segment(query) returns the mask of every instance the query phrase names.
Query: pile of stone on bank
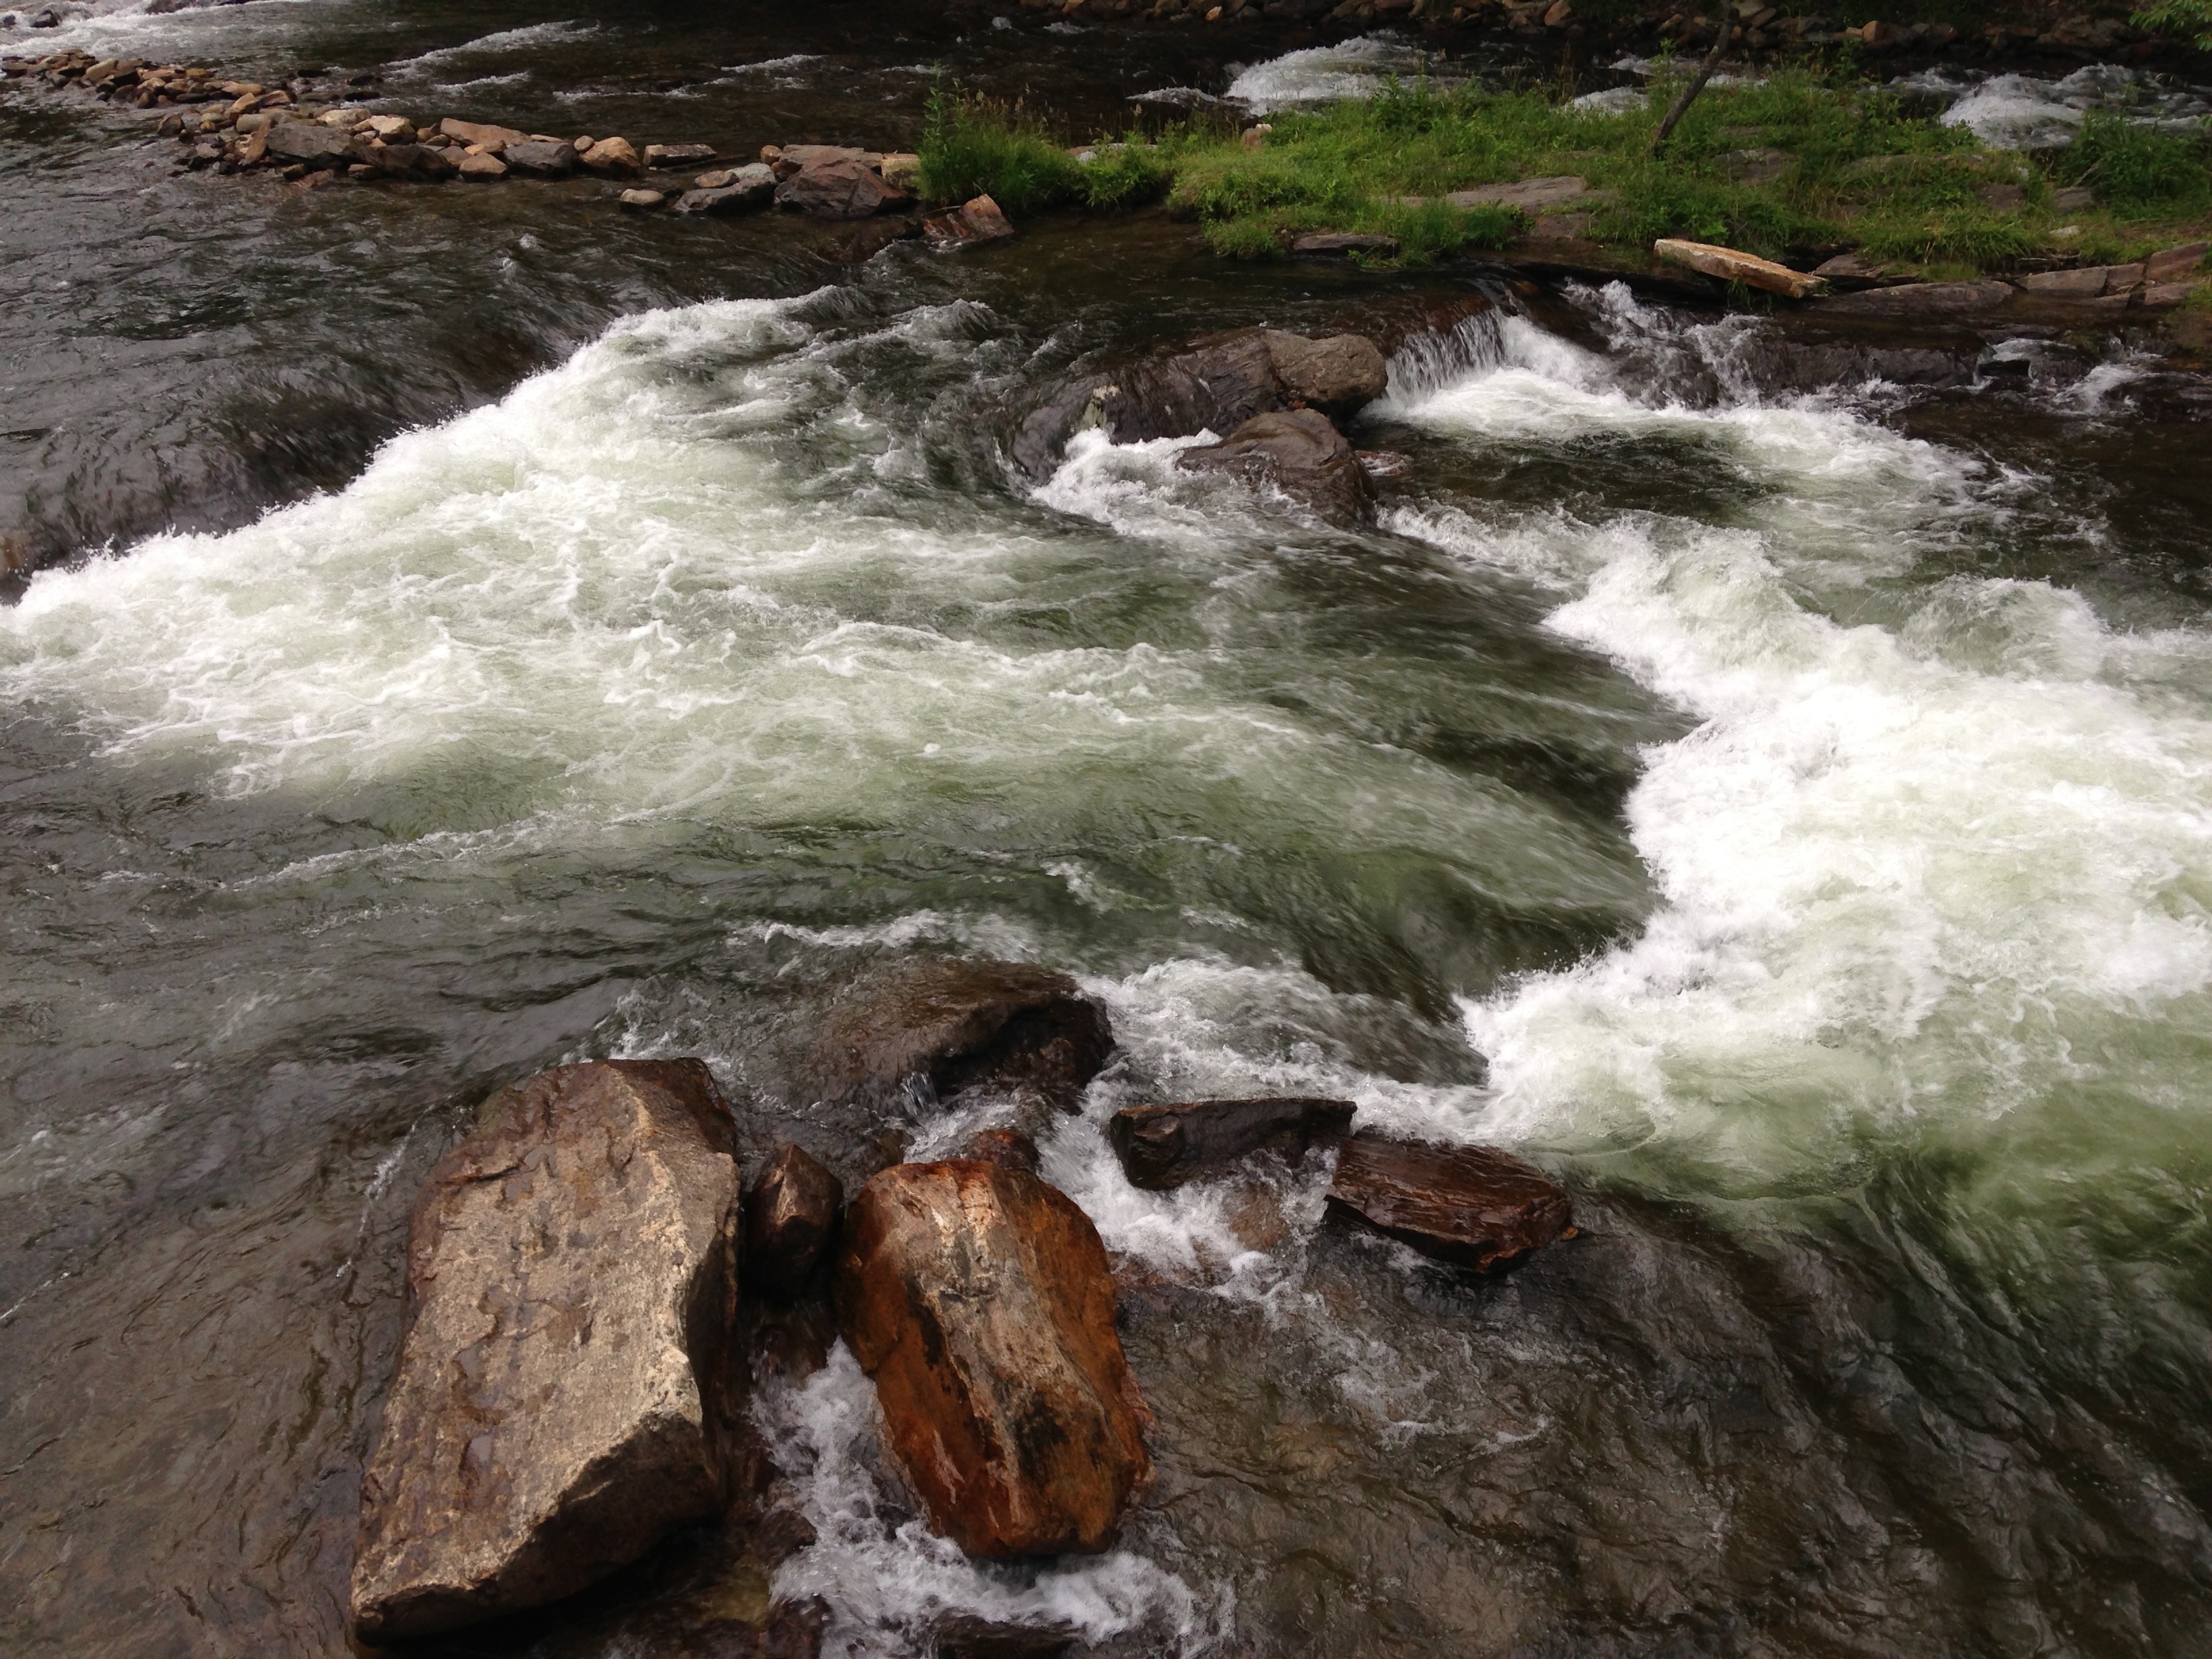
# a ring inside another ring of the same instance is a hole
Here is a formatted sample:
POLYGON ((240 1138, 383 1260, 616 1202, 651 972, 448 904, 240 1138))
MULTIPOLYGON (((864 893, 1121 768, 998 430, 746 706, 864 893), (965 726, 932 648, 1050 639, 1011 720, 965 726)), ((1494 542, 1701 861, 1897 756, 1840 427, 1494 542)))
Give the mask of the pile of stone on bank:
MULTIPOLYGON (((556 1067, 497 1091, 428 1177, 415 1206, 407 1246, 408 1324, 366 1469, 349 1613, 356 1636, 374 1644, 432 1635, 563 1598, 642 1557, 671 1532, 734 1516, 804 1545, 804 1520, 760 1512, 768 1484, 745 1407, 762 1330, 811 1318, 842 1335, 877 1389, 884 1443, 931 1528, 979 1559, 1104 1550, 1152 1480, 1146 1438, 1156 1425, 1119 1343, 1113 1267, 1094 1225, 1071 1200, 1040 1176, 1034 1132, 1073 1112, 1115 1049, 1105 1013, 1064 975, 1021 963, 909 962, 863 983, 821 1032, 808 1121, 884 1124, 881 1154, 847 1168, 857 1191, 804 1148, 756 1144, 700 1060, 606 1061, 556 1067), (951 1158, 888 1163, 907 1128, 953 1106, 983 1105, 993 1121, 951 1158)), ((1573 1231, 1567 1194, 1530 1165, 1489 1148, 1435 1146, 1356 1128, 1349 1101, 1268 1099, 1165 1103, 1118 1113, 1109 1137, 1133 1182, 1154 1190, 1340 1146, 1328 1210, 1460 1268, 1504 1267, 1573 1231)), ((812 1604, 770 1609, 761 1651, 813 1651, 827 1611, 812 1604)))

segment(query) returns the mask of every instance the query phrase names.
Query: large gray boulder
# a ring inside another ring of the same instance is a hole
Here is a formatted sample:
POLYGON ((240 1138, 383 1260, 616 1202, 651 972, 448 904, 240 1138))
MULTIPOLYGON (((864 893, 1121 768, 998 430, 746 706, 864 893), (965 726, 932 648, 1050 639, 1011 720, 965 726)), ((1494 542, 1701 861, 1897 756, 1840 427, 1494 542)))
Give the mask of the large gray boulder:
POLYGON ((363 1480, 361 1531, 349 1608, 356 1635, 371 1644, 434 1633, 568 1595, 639 1556, 672 1528, 717 1514, 726 1497, 726 1441, 735 1418, 732 1340, 738 1290, 739 1176, 731 1115, 701 1061, 609 1061, 555 1068, 496 1093, 484 1105, 480 1125, 434 1168, 416 1203, 408 1244, 409 1327, 363 1480))

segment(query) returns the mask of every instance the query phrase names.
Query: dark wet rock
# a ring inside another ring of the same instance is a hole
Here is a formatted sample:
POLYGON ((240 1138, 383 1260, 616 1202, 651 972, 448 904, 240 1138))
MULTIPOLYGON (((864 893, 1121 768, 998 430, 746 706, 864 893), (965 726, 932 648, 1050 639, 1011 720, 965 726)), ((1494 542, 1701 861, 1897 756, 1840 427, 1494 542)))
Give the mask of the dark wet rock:
POLYGON ((866 161, 846 155, 809 161, 782 179, 776 189, 775 200, 779 208, 823 218, 856 219, 911 206, 911 198, 889 186, 866 161))
POLYGON ((731 1115, 702 1062, 615 1061, 557 1067, 500 1091, 485 1103, 478 1127, 434 1167, 416 1204, 407 1248, 410 1319, 362 1486, 362 1528, 349 1605, 356 1632, 370 1642, 428 1634, 563 1596, 639 1556, 671 1528, 714 1515, 726 1497, 723 1446, 732 1413, 730 1350, 738 1296, 738 1175, 731 1115))
POLYGON ((1327 1200, 1332 1212, 1345 1215, 1443 1261, 1481 1270, 1510 1264, 1571 1231, 1571 1206, 1564 1188, 1524 1161, 1493 1148, 1400 1140, 1363 1130, 1346 1139, 1327 1200))
POLYGON ((1872 288, 1907 284, 1913 279, 1891 273, 1886 267, 1855 252, 1846 252, 1826 259, 1815 266, 1813 274, 1823 279, 1839 293, 1856 292, 1872 288))
POLYGON ((1272 329, 1262 335, 1279 386, 1286 397, 1337 418, 1352 416, 1384 393, 1388 382, 1387 362, 1373 342, 1358 334, 1343 334, 1316 339, 1272 329))
POLYGON ((973 198, 959 208, 927 218, 921 226, 922 234, 934 251, 947 252, 1013 235, 1015 230, 993 198, 984 195, 973 198))
POLYGON ((1326 416, 1314 410, 1272 412, 1247 421, 1222 442, 1181 452, 1176 460, 1185 470, 1229 473, 1252 486, 1274 489, 1332 523, 1348 526, 1362 521, 1372 508, 1372 486, 1349 443, 1326 416))
POLYGON ((1038 1094, 1065 1112, 1075 1110, 1085 1086, 1104 1066, 1114 1042, 1105 1014, 1068 976, 1038 966, 991 961, 923 958, 874 975, 840 998, 817 1042, 814 1091, 828 1100, 863 1097, 887 1104, 911 1099, 919 1091, 938 1100, 975 1087, 1038 1094))
POLYGON ((844 1198, 839 1179, 802 1148, 788 1145, 769 1161, 746 1194, 744 1209, 744 1267, 748 1282, 786 1301, 802 1295, 835 1232, 844 1198))
POLYGON ((1295 1164, 1315 1145, 1339 1141, 1348 1130, 1355 1109, 1352 1102, 1314 1097, 1206 1100, 1132 1107, 1116 1112, 1107 1126, 1107 1136, 1131 1184, 1147 1189, 1164 1190, 1224 1172, 1255 1154, 1273 1153, 1295 1164))
POLYGON ((1034 1176, 1040 1172, 1040 1152, 1033 1137, 1019 1129, 1007 1127, 983 1128, 969 1137, 962 1148, 961 1157, 990 1163, 1034 1176))
POLYGON ((273 125, 267 136, 267 152, 271 155, 317 166, 334 166, 353 160, 352 141, 349 134, 317 124, 288 120, 273 125))
POLYGON ((881 217, 866 221, 831 240, 822 250, 823 257, 834 262, 850 264, 864 264, 897 242, 913 240, 921 234, 921 227, 911 218, 881 217))
POLYGON ((386 143, 380 141, 354 139, 353 152, 360 162, 383 177, 434 181, 453 177, 458 171, 458 150, 452 157, 441 150, 417 143, 386 143))
POLYGON ((648 144, 644 151, 643 161, 647 169, 693 166, 714 160, 715 153, 714 145, 697 143, 671 144, 648 144))
POLYGON ((1380 233, 1316 233, 1293 238, 1288 250, 1296 258, 1348 258, 1355 254, 1366 254, 1382 258, 1395 258, 1401 250, 1397 238, 1380 233))
POLYGON ((1256 416, 1316 400, 1341 414, 1354 412, 1363 389, 1380 392, 1380 350, 1358 336, 1340 336, 1317 342, 1267 329, 1249 329, 1195 342, 1185 349, 1079 368, 1058 377, 1031 395, 1010 440, 1013 460, 1033 476, 1046 476, 1058 465, 1069 439, 1079 429, 1099 427, 1117 444, 1200 433, 1231 433, 1256 416))
POLYGON ((1016 1624, 994 1621, 969 1613, 948 1616, 938 1621, 933 1631, 934 1650, 940 1659, 1060 1659, 1073 1652, 1081 1636, 1080 1627, 1060 1620, 1043 1624, 1016 1624))
POLYGON ((2001 307, 2014 293, 2009 283, 1990 279, 1940 283, 1917 283, 1833 296, 1820 301, 1820 308, 1824 314, 1856 315, 1904 319, 1948 317, 1983 313, 2001 307))
POLYGON ((1761 388, 1768 392, 1814 391, 1838 386, 1856 387, 1878 380, 1901 386, 1937 388, 1964 384, 1973 377, 1980 342, 1963 342, 1954 346, 1869 343, 1847 340, 1806 340, 1770 337, 1748 368, 1761 388))
POLYGON ((776 182, 768 167, 756 163, 715 174, 723 181, 715 185, 697 187, 678 197, 673 210, 680 214, 726 216, 765 209, 773 200, 776 182))
POLYGON ((844 1339, 876 1383, 889 1444, 934 1528, 973 1556, 1002 1557, 1104 1550, 1152 1471, 1141 1437, 1147 1414, 1115 1334, 1114 1287, 1096 1228, 1070 1199, 1030 1175, 981 1160, 899 1165, 875 1176, 852 1202, 839 1255, 836 1297, 844 1339))
POLYGON ((501 150, 501 158, 512 173, 541 178, 561 178, 574 173, 580 161, 573 144, 562 140, 533 139, 507 145, 501 150))

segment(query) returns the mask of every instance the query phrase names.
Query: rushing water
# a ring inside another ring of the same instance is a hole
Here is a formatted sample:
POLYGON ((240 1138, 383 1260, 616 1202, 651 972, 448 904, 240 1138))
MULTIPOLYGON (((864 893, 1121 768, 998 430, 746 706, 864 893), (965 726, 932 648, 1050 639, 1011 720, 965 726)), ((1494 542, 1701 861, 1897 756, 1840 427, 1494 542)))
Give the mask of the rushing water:
MULTIPOLYGON (((131 204, 73 188, 115 165, 117 116, 14 110, 11 176, 53 155, 21 263, 55 308, 7 334, 107 368, 37 379, 25 511, 130 550, 35 578, 0 621, 8 902, 0 1194, 0 1645, 15 1653, 337 1652, 359 1463, 397 1336, 398 1242, 416 1184, 488 1085, 564 1056, 701 1053, 761 1125, 818 1135, 775 1085, 817 990, 899 951, 970 951, 1064 965, 1110 1007, 1123 1056, 1044 1153, 1123 1264, 1126 1345, 1158 1419, 1159 1486, 1105 1559, 977 1567, 926 1534, 884 1471, 867 1385, 847 1354, 758 1396, 781 1485, 817 1539, 777 1568, 703 1571, 702 1607, 824 1596, 838 1653, 918 1653, 947 1610, 1068 1632, 1112 1653, 2193 1655, 2212 1628, 2205 1055, 2212 1044, 2212 638, 2204 627, 2203 433, 2132 415, 2126 362, 1916 402, 1880 385, 1793 399, 1756 389, 1769 324, 1685 320, 1608 290, 1486 314, 1404 348, 1359 440, 1410 457, 1375 531, 1346 534, 1171 462, 1173 445, 1079 444, 1042 485, 1005 470, 994 439, 1008 390, 1079 349, 1254 320, 1327 328, 1419 299, 1420 283, 1218 269, 1176 226, 1059 224, 969 261, 899 250, 859 271, 824 265, 778 224, 637 225, 592 191, 272 195, 247 180, 153 179, 131 204), (1121 1182, 1099 1125, 1127 1100, 1273 1091, 1349 1095, 1370 1121, 1516 1146, 1572 1184, 1584 1233, 1500 1282, 1470 1283, 1321 1222, 1322 1174, 1149 1195, 1121 1182)), ((1102 40, 1027 29, 856 45, 857 15, 737 49, 720 25, 252 6, 126 27, 211 30, 245 51, 399 63, 539 126, 563 96, 632 100, 653 76, 703 86, 685 135, 900 137, 925 86, 906 49, 1008 75, 1090 76, 1102 40)), ((619 1590, 578 1613, 453 1650, 620 1656, 686 1651, 619 1590)), ((1231 81, 1226 52, 1115 68, 1131 90, 1231 81)))

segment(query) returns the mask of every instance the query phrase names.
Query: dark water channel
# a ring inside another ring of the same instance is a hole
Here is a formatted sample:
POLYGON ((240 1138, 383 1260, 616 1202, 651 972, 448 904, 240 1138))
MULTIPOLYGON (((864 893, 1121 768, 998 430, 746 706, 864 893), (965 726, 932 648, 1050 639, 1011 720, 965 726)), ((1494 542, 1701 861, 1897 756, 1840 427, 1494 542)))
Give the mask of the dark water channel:
MULTIPOLYGON (((359 1468, 398 1335, 399 1240, 417 1182, 488 1088, 563 1057, 702 1054, 763 1142, 788 1133, 853 1169, 866 1156, 784 1084, 824 996, 878 962, 920 950, 1035 958, 1073 970, 1111 1010, 1123 1054, 1045 1154, 1124 1267, 1126 1345, 1159 1421, 1159 1486, 1107 1559, 979 1570, 927 1536, 886 1475, 852 1362, 763 1386, 758 1416, 814 1542, 772 1568, 701 1536, 580 1607, 452 1651, 640 1656, 701 1652, 699 1622, 821 1595, 838 1653, 924 1653, 947 1613, 1067 1632, 1102 1653, 2179 1656, 2212 1652, 2212 1138, 2202 1086, 2212 1047, 2212 637, 2205 629, 2203 429, 2132 405, 2141 365, 2066 358, 1948 393, 1761 389, 1778 325, 1673 314, 1620 293, 1528 295, 1406 349, 1358 440, 1409 457, 1376 530, 1347 534, 1172 465, 1168 447, 1079 444, 1042 489, 998 464, 994 422, 1012 387, 1081 350, 1247 324, 1407 326, 1474 291, 1474 279, 1223 268, 1167 220, 1049 223, 978 256, 830 265, 789 220, 684 224, 618 215, 604 185, 286 192, 265 180, 173 174, 135 117, 17 88, 1 98, 1 515, 45 551, 118 550, 34 576, 1 617, 0 1650, 144 1656, 338 1652, 359 1468), (1515 1146, 1571 1184, 1583 1235, 1502 1281, 1472 1283, 1321 1223, 1322 1175, 1150 1196, 1122 1185, 1097 1126, 1128 1100, 1281 1091, 1348 1095, 1369 1121, 1515 1146)), ((1140 89, 1225 85, 1233 62, 1291 42, 898 19, 864 8, 581 13, 267 3, 71 24, 64 38, 264 73, 380 67, 387 106, 663 140, 909 140, 935 67, 1104 123, 1140 89)))

